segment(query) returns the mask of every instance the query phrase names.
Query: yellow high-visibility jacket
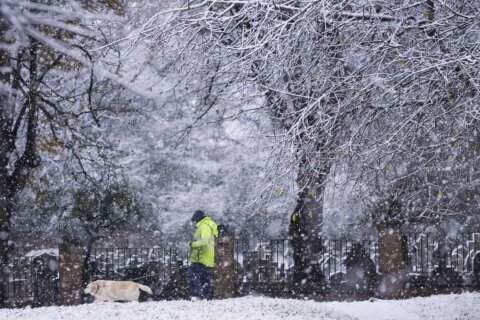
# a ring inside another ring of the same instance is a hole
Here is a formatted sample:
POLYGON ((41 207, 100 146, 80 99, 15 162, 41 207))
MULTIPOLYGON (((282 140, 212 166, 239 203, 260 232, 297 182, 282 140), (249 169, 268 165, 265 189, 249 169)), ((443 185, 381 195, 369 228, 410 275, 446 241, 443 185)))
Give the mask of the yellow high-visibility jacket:
POLYGON ((190 263, 195 262, 201 263, 208 267, 213 267, 215 259, 215 239, 218 235, 217 225, 210 217, 206 217, 199 221, 196 225, 193 241, 191 245, 191 250, 189 259, 190 263))

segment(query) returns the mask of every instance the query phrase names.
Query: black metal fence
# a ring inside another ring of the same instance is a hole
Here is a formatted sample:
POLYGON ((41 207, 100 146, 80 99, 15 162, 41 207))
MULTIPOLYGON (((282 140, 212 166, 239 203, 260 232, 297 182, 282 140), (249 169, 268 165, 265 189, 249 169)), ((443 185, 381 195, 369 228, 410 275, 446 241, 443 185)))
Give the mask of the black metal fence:
MULTIPOLYGON (((471 233, 443 239, 436 238, 427 233, 412 233, 404 235, 407 270, 408 275, 432 276, 437 269, 442 267, 457 272, 467 286, 480 272, 480 232, 471 233)), ((235 259, 239 264, 244 281, 288 281, 292 278, 293 260, 292 250, 288 239, 262 240, 253 239, 243 240, 238 239, 235 243, 235 259)), ((345 262, 353 247, 360 245, 376 266, 376 271, 379 271, 379 254, 378 241, 372 240, 322 239, 322 253, 311 257, 319 264, 324 275, 328 278, 333 275, 346 272, 347 267, 345 262)))
MULTIPOLYGON (((182 298, 182 289, 178 292, 178 287, 184 286, 185 272, 188 261, 188 252, 173 248, 94 248, 91 253, 88 265, 88 282, 99 279, 132 280, 149 285, 159 298, 182 298)), ((480 233, 472 232, 461 236, 440 239, 425 233, 412 233, 404 235, 407 276, 429 278, 435 278, 439 269, 448 269, 450 273, 455 275, 459 286, 479 285, 480 275, 480 233)), ((293 274, 293 252, 289 239, 276 239, 260 240, 259 239, 235 239, 234 244, 234 257, 236 265, 236 275, 237 285, 246 287, 250 283, 273 284, 291 283, 293 274)), ((39 305, 57 304, 59 282, 57 257, 45 255, 38 257, 11 258, 8 277, 4 280, 7 285, 9 304, 13 306, 26 304, 39 305)), ((322 251, 310 257, 320 268, 327 283, 332 284, 349 272, 347 261, 354 250, 361 248, 378 273, 379 261, 379 248, 377 240, 370 240, 322 239, 322 251)))
POLYGON ((430 276, 433 272, 439 268, 447 268, 456 272, 464 279, 466 284, 469 284, 480 271, 480 232, 471 232, 452 237, 440 238, 434 237, 430 234, 412 233, 405 235, 407 245, 409 273, 426 276, 430 276))
POLYGON ((147 285, 151 288, 157 298, 180 298, 184 297, 179 290, 173 291, 179 287, 186 276, 180 274, 185 272, 188 261, 188 253, 176 248, 94 248, 91 253, 88 268, 88 283, 99 279, 120 280, 126 280, 133 281, 147 285))
MULTIPOLYGON (((265 240, 251 239, 237 239, 235 242, 235 252, 234 257, 238 264, 238 269, 241 273, 242 278, 244 282, 274 282, 278 281, 282 282, 286 282, 290 281, 293 275, 293 250, 288 239, 269 239, 265 240)), ((328 277, 332 275, 346 271, 345 259, 355 245, 361 245, 370 258, 378 265, 378 245, 376 241, 370 240, 363 240, 359 241, 339 239, 323 239, 322 242, 322 249, 320 253, 310 257, 319 264, 322 272, 328 277)))
POLYGON ((89 275, 90 281, 101 279, 124 280, 134 280, 152 277, 159 280, 167 279, 173 271, 188 263, 188 254, 176 248, 94 248, 91 253, 89 264, 89 275))
POLYGON ((57 257, 48 254, 35 257, 29 257, 11 258, 9 264, 8 272, 5 279, 3 279, 7 292, 7 299, 6 304, 12 306, 18 306, 31 305, 36 306, 57 304, 59 290, 58 261, 57 257))

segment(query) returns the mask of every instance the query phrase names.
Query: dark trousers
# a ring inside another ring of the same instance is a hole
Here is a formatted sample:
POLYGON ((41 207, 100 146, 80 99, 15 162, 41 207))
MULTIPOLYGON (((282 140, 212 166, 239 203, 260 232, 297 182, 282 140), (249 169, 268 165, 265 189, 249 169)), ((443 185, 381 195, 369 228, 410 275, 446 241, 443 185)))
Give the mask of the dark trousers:
POLYGON ((212 279, 212 268, 206 266, 200 263, 194 262, 189 267, 187 274, 187 281, 190 291, 192 297, 197 297, 201 299, 213 299, 213 288, 211 283, 212 279))

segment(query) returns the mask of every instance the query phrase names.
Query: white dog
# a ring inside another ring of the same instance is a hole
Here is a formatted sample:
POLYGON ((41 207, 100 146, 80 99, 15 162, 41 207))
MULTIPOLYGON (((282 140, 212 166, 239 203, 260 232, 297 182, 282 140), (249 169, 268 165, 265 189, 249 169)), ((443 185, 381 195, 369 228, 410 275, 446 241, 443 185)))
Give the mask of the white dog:
POLYGON ((98 280, 88 284, 84 291, 84 292, 92 295, 98 300, 104 300, 112 302, 121 300, 124 301, 138 301, 140 290, 144 291, 150 294, 153 294, 151 289, 147 286, 137 283, 130 281, 118 281, 98 280))

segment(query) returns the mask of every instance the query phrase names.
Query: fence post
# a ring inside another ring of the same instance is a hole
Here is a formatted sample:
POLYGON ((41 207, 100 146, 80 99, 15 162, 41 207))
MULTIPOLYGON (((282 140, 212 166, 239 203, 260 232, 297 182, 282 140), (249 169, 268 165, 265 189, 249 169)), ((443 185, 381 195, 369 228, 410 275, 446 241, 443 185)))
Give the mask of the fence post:
POLYGON ((59 269, 59 301, 61 305, 76 305, 82 303, 83 291, 83 272, 82 268, 84 251, 81 242, 71 239, 64 238, 62 243, 59 248, 59 256, 60 260, 59 269))
POLYGON ((219 235, 216 241, 216 254, 215 252, 216 259, 214 271, 214 298, 218 299, 221 298, 230 298, 235 296, 235 283, 236 275, 234 255, 234 234, 225 227, 222 228, 219 228, 219 235))
POLYGON ((383 297, 398 297, 402 295, 407 275, 406 255, 407 249, 407 245, 405 239, 401 233, 392 228, 387 228, 379 232, 379 271, 381 275, 380 283, 377 289, 379 295, 383 297))

